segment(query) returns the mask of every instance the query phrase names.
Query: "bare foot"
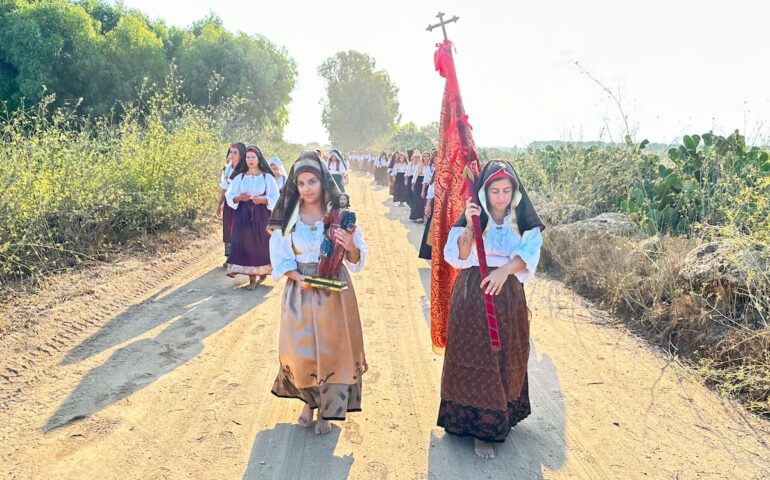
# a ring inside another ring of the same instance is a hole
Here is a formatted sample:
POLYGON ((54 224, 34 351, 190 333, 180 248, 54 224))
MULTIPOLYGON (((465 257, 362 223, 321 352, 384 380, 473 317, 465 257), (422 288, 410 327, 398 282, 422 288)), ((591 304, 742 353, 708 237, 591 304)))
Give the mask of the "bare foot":
POLYGON ((258 285, 255 281, 254 283, 249 283, 247 286, 243 287, 245 290, 252 291, 256 289, 258 285))
POLYGON ((332 429, 331 425, 329 421, 324 419, 319 417, 316 423, 315 430, 315 435, 322 435, 330 433, 332 429))
POLYGON ((298 419, 298 423, 301 427, 306 428, 310 426, 313 420, 314 415, 314 411, 310 408, 308 404, 305 404, 298 419))
POLYGON ((492 444, 483 441, 475 438, 475 453, 480 457, 486 459, 495 459, 495 453, 492 444))

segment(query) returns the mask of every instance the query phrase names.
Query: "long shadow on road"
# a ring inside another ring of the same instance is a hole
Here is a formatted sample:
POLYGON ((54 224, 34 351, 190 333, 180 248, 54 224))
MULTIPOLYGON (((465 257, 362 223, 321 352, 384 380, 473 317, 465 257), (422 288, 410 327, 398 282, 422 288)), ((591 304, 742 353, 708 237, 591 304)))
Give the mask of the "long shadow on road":
POLYGON ((353 461, 352 455, 335 456, 334 453, 341 431, 335 424, 331 433, 321 436, 314 435, 312 427, 307 429, 295 425, 279 424, 273 428, 259 432, 254 441, 248 465, 243 480, 265 480, 272 479, 281 480, 285 478, 315 480, 344 480, 348 478, 353 461))
POLYGON ((128 309, 108 322, 100 330, 70 352, 65 363, 71 363, 94 356, 115 346, 129 342, 116 350, 104 363, 88 372, 69 396, 45 424, 43 431, 48 432, 74 421, 85 418, 151 384, 163 376, 197 356, 203 349, 203 340, 264 302, 272 287, 260 286, 255 292, 232 288, 232 281, 226 278, 222 269, 216 268, 162 297, 156 296, 128 309), (152 335, 152 330, 163 328, 158 334, 152 335))

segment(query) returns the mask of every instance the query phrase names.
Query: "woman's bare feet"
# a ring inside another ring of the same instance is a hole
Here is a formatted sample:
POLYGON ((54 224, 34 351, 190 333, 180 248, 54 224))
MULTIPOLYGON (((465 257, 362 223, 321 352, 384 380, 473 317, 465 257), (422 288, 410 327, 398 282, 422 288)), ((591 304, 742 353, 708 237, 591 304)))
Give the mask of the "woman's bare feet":
POLYGON ((493 446, 489 443, 475 438, 475 453, 480 457, 486 459, 495 459, 495 454, 493 446))
POLYGON ((255 290, 257 287, 259 282, 257 282, 256 277, 256 275, 249 275, 249 282, 248 286, 244 287, 247 290, 255 290))
POLYGON ((321 419, 320 414, 318 420, 316 421, 315 432, 316 435, 322 435, 330 433, 332 429, 331 425, 329 421, 322 418, 321 419))
POLYGON ((311 425, 313 420, 314 412, 309 406, 308 404, 305 404, 298 419, 298 423, 302 428, 307 428, 311 425))

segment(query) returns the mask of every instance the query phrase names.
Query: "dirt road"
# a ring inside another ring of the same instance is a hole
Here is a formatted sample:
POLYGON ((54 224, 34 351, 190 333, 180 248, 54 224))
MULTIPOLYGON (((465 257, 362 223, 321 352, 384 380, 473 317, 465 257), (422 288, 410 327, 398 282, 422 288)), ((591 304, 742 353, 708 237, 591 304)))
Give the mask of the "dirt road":
MULTIPOLYGON (((448 437, 435 425, 442 360, 431 353, 427 318, 429 265, 415 256, 422 226, 408 222, 406 208, 393 206, 384 190, 370 187, 371 177, 353 175, 348 189, 370 250, 367 267, 353 278, 360 304, 370 370, 364 378, 364 410, 335 425, 332 434, 320 438, 294 424, 301 404, 269 394, 277 370, 277 333, 282 285, 268 281, 254 293, 239 288, 240 282, 226 277, 222 268, 221 245, 214 234, 149 263, 129 260, 89 274, 64 276, 29 302, 24 313, 36 315, 35 335, 11 335, 0 340, 0 477, 16 479, 346 479, 637 479, 747 479, 770 478, 770 425, 708 390, 670 359, 627 332, 608 315, 595 310, 557 282, 541 277, 526 287, 533 314, 530 375, 533 415, 516 427, 494 461, 482 461, 473 455, 470 440, 448 437)), ((6 316, 21 311, 7 306, 6 316)))

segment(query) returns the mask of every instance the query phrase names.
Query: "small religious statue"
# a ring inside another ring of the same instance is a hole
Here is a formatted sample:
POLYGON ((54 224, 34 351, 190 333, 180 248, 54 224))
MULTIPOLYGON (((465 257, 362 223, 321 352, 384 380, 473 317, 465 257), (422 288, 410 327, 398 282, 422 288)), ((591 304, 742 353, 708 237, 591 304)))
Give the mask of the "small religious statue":
POLYGON ((343 193, 339 197, 339 208, 333 208, 330 204, 324 217, 324 236, 321 246, 321 253, 317 276, 305 276, 305 282, 315 287, 336 291, 347 290, 347 283, 339 280, 339 275, 345 253, 344 249, 337 241, 335 237, 336 230, 341 228, 351 233, 355 230, 356 214, 349 209, 349 196, 343 193))

